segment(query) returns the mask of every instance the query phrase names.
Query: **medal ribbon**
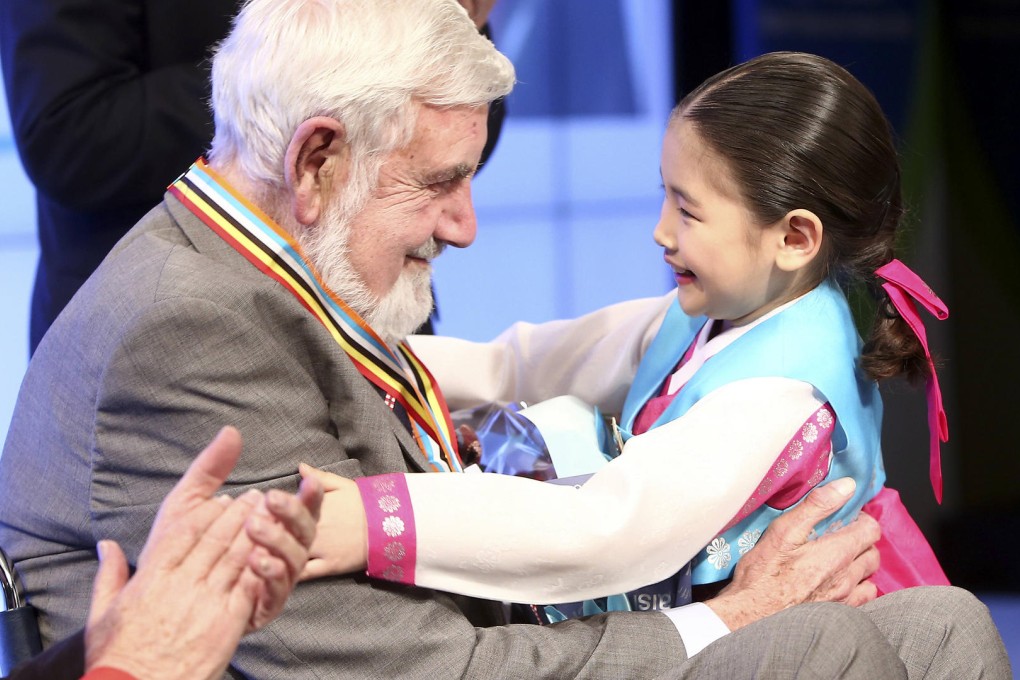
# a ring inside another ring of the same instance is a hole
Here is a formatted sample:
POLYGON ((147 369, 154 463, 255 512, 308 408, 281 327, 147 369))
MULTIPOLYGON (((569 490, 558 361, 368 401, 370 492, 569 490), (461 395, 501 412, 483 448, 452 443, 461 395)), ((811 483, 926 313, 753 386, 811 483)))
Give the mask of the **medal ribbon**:
POLYGON ((436 471, 462 471, 451 420, 445 401, 432 376, 403 341, 394 350, 381 340, 361 317, 322 283, 313 267, 305 261, 298 244, 269 217, 230 188, 226 181, 200 159, 168 188, 186 207, 258 269, 284 286, 326 329, 349 357, 362 375, 407 410, 414 437, 431 468, 436 471))

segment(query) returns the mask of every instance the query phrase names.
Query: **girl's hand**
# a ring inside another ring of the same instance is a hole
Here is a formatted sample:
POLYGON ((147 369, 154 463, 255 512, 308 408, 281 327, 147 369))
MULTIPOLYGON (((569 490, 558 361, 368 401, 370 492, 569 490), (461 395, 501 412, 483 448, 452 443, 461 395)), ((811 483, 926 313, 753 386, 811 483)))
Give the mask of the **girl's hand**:
POLYGON ((353 480, 302 464, 298 467, 302 476, 318 479, 325 489, 316 536, 311 548, 308 561, 300 575, 301 581, 327 576, 362 571, 367 567, 367 523, 360 492, 353 480))

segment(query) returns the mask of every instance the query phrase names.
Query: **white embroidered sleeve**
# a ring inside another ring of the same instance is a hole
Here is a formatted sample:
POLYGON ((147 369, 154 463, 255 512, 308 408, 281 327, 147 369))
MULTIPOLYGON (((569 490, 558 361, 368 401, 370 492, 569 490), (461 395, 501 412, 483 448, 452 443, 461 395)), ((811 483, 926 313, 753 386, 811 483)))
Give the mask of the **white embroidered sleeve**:
POLYGON ((797 429, 824 402, 809 384, 784 378, 755 378, 732 383, 706 396, 682 418, 629 440, 623 454, 577 488, 500 475, 406 475, 417 527, 416 584, 491 599, 526 602, 561 602, 614 594, 659 581, 681 568, 740 509, 797 429))
POLYGON ((575 319, 554 321, 541 324, 517 323, 487 344, 440 336, 413 336, 408 340, 412 348, 434 376, 452 410, 493 402, 505 403, 522 401, 534 403, 556 396, 571 394, 609 413, 620 411, 641 357, 657 331, 676 293, 672 291, 663 296, 619 303, 575 319))

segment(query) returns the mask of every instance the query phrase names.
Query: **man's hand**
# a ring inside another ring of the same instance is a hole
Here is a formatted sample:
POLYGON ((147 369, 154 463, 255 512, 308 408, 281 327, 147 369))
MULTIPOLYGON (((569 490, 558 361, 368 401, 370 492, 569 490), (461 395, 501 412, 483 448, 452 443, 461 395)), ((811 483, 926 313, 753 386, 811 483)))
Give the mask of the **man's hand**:
POLYGON ((845 504, 852 495, 855 487, 853 479, 844 478, 813 490, 803 502, 773 522, 756 545, 736 566, 732 582, 715 598, 706 602, 732 631, 791 606, 807 602, 833 601, 856 606, 874 599, 877 593, 874 585, 867 580, 879 567, 879 555, 874 545, 880 535, 878 522, 864 514, 847 526, 814 540, 809 540, 813 527, 845 504))
POLYGON ((241 435, 229 426, 198 456, 162 504, 139 560, 137 573, 129 581, 126 557, 116 543, 102 540, 99 545, 101 564, 95 580, 92 604, 86 628, 86 669, 107 665, 125 670, 140 678, 218 678, 229 661, 242 634, 265 624, 280 612, 304 565, 314 533, 323 491, 317 480, 305 480, 297 497, 271 490, 268 498, 254 489, 237 498, 213 497, 235 465, 241 453, 241 435))

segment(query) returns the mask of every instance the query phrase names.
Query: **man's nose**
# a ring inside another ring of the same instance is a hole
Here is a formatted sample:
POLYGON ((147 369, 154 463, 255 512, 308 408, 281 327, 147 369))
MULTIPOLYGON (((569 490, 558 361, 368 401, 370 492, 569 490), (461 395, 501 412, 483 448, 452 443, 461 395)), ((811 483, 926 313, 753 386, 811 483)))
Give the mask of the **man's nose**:
POLYGON ((475 239, 477 231, 477 219, 471 196, 470 182, 466 181, 449 196, 449 202, 443 209, 434 237, 455 247, 463 248, 469 246, 475 239))

